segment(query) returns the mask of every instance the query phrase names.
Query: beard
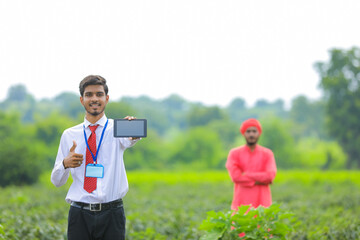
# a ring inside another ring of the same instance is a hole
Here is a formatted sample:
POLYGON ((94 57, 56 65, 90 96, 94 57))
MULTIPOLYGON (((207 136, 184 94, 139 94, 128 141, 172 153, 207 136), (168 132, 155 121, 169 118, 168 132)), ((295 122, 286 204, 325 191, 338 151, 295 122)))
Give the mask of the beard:
POLYGON ((88 113, 93 116, 97 116, 103 113, 105 109, 105 107, 102 107, 100 104, 96 103, 92 103, 89 106, 85 107, 84 107, 87 113, 88 113), (92 108, 91 108, 93 104, 98 104, 98 109, 96 110, 92 110, 92 108))
POLYGON ((248 138, 250 139, 246 139, 246 141, 247 145, 252 146, 256 145, 258 140, 259 139, 253 138, 248 138))
POLYGON ((99 111, 97 111, 91 112, 87 110, 86 111, 93 116, 97 116, 103 112, 105 110, 99 111))

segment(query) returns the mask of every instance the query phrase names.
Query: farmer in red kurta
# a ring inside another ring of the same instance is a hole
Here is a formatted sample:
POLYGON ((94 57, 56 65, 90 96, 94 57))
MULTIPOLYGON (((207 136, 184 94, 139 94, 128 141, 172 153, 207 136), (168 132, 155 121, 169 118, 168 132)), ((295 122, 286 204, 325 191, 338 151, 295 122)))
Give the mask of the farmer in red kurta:
POLYGON ((256 208, 260 205, 268 208, 272 203, 270 185, 275 177, 276 173, 276 165, 273 153, 270 149, 261 146, 257 144, 258 138, 260 137, 262 130, 260 123, 255 119, 248 119, 242 123, 240 131, 244 136, 246 140, 246 145, 235 148, 230 151, 227 160, 226 167, 232 180, 234 183, 234 194, 231 209, 237 210, 240 205, 250 205, 255 208, 256 208))

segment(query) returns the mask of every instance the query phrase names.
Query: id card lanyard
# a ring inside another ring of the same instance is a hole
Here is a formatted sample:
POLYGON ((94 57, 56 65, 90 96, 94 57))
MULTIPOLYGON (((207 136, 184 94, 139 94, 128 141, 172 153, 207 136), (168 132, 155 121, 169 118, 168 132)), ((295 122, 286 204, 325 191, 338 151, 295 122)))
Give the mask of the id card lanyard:
POLYGON ((85 125, 83 125, 83 129, 85 141, 88 149, 91 154, 94 161, 94 164, 96 164, 97 160, 97 158, 101 145, 103 139, 104 133, 106 129, 108 124, 108 119, 107 121, 102 132, 99 144, 98 145, 97 152, 96 150, 96 155, 94 155, 92 151, 91 151, 88 143, 86 134, 85 129, 85 125))

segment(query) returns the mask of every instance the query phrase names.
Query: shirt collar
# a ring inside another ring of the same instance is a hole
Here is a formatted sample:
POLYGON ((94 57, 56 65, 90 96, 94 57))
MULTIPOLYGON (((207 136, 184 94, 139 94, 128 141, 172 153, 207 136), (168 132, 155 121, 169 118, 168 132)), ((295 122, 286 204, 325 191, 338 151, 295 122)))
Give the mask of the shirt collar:
POLYGON ((88 128, 89 125, 99 125, 103 127, 105 126, 107 119, 106 115, 104 114, 105 115, 94 124, 90 123, 86 118, 85 116, 84 119, 84 124, 85 128, 88 128))
POLYGON ((250 147, 246 144, 245 145, 247 150, 250 152, 254 152, 258 150, 258 144, 256 144, 254 149, 255 150, 251 151, 250 147))

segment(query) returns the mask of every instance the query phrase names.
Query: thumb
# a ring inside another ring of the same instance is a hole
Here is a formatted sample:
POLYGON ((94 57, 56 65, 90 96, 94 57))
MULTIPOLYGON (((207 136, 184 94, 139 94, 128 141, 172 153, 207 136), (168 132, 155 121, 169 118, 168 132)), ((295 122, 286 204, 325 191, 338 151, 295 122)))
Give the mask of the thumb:
POLYGON ((77 146, 76 142, 73 140, 73 145, 70 149, 70 152, 75 152, 75 149, 77 146))

